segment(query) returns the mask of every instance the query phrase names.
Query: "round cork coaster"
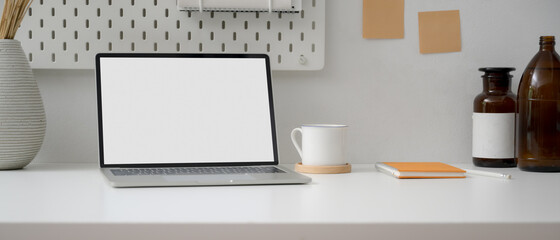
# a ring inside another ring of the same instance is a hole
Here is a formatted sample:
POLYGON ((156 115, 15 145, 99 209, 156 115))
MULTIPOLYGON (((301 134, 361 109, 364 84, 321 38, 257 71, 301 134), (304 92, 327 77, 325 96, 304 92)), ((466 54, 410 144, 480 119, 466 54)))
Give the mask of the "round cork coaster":
POLYGON ((351 171, 351 164, 347 163, 343 165, 319 166, 304 165, 300 162, 295 165, 295 171, 302 173, 321 174, 333 174, 346 173, 350 173, 351 171))

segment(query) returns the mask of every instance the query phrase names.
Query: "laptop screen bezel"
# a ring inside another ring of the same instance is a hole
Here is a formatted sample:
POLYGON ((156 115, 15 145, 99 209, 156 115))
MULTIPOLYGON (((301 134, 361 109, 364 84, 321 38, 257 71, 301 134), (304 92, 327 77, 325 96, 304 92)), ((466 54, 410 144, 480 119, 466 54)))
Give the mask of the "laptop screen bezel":
POLYGON ((174 53, 98 53, 96 56, 96 83, 98 124, 99 162, 101 168, 135 168, 158 167, 188 167, 233 166, 268 165, 278 165, 278 152, 273 102, 272 83, 269 55, 263 54, 208 54, 174 53), (102 93, 101 86, 102 82, 101 75, 101 58, 253 58, 264 59, 266 64, 267 86, 268 90, 269 108, 273 149, 273 161, 261 162, 230 162, 208 163, 174 163, 122 164, 105 164, 104 157, 103 125, 102 93))

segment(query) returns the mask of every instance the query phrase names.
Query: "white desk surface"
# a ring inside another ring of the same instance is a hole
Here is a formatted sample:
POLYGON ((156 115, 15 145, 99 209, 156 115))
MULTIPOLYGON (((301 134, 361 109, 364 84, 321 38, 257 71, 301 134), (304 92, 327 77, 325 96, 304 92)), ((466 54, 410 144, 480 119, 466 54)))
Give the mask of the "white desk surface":
MULTIPOLYGON (((151 239, 155 238, 172 239, 360 239, 411 239, 560 239, 560 173, 537 173, 523 172, 515 168, 503 169, 484 169, 513 174, 512 180, 483 177, 468 177, 464 179, 414 179, 400 180, 376 171, 373 165, 354 165, 351 174, 321 175, 309 174, 313 179, 312 183, 304 185, 285 185, 143 188, 113 188, 109 186, 95 164, 32 164, 22 170, 0 172, 0 239, 151 239)), ((468 164, 452 164, 458 167, 475 168, 468 164)))

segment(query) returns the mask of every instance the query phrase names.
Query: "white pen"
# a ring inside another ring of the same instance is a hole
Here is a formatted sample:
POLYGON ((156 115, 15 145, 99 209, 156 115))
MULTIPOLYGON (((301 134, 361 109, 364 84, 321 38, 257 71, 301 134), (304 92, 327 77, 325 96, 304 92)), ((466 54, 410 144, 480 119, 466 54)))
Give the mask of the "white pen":
POLYGON ((494 177, 499 178, 510 179, 513 177, 509 174, 500 173, 494 172, 484 171, 468 169, 464 169, 466 172, 466 174, 477 175, 481 176, 494 177))

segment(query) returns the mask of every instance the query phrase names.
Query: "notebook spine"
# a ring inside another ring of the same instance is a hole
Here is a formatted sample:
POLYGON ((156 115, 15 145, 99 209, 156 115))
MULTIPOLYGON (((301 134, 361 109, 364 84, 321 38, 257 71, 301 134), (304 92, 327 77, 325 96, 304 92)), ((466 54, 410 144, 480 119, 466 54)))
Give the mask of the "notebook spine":
POLYGON ((393 176, 397 178, 400 178, 400 174, 398 170, 394 168, 383 163, 376 163, 375 166, 377 170, 388 175, 393 176))

